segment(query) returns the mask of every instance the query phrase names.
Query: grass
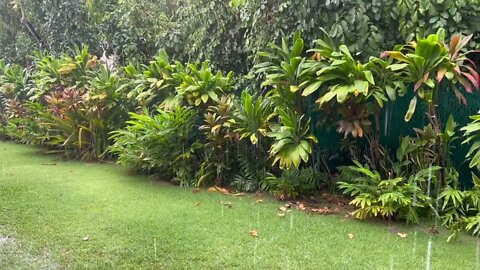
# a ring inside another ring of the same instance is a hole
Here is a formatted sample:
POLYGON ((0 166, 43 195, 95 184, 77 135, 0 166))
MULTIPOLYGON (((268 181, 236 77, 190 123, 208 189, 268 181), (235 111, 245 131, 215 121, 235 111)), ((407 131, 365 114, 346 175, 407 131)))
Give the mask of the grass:
POLYGON ((193 194, 191 189, 177 187, 132 174, 122 167, 110 164, 89 164, 73 161, 66 162, 43 154, 36 148, 0 142, 0 237, 14 239, 13 243, 0 245, 0 269, 68 268, 73 269, 359 269, 426 269, 428 242, 431 237, 431 269, 479 269, 477 243, 473 237, 463 235, 456 242, 446 243, 447 231, 433 237, 426 233, 426 226, 411 227, 395 224, 397 230, 409 234, 405 240, 390 231, 385 222, 363 222, 341 216, 314 216, 295 211, 282 218, 276 216, 280 202, 270 199, 258 204, 254 198, 229 196, 203 191, 193 194), (232 208, 221 205, 221 200, 233 203, 232 208), (250 230, 258 230, 258 238, 250 236, 250 230), (350 232, 354 237, 349 240, 350 232))

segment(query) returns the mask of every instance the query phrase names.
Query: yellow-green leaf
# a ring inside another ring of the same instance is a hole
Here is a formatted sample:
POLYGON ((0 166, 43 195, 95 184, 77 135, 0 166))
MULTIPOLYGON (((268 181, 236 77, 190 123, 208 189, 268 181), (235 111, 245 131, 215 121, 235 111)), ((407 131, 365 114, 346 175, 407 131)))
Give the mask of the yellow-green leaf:
POLYGON ((410 102, 408 110, 404 118, 404 119, 406 122, 410 121, 410 120, 414 113, 416 108, 417 99, 415 95, 410 102))

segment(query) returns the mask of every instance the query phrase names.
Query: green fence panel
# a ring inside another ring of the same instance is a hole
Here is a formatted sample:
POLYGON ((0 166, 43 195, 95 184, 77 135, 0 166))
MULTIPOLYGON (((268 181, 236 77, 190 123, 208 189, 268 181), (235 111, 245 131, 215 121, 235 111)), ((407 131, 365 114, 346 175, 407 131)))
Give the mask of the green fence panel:
MULTIPOLYGON (((409 123, 404 121, 404 115, 408 108, 411 99, 414 95, 413 89, 409 89, 408 94, 392 102, 387 103, 383 109, 381 115, 381 135, 380 142, 385 147, 393 154, 400 142, 400 137, 415 134, 413 128, 421 128, 429 123, 426 114, 426 104, 419 99, 416 111, 409 123)), ((444 125, 451 114, 459 125, 459 128, 470 122, 469 116, 477 113, 480 109, 480 92, 475 92, 471 94, 464 94, 468 101, 467 107, 460 103, 449 86, 442 86, 439 106, 440 120, 444 125)), ((315 134, 319 140, 318 149, 328 157, 336 157, 341 154, 341 150, 340 143, 343 136, 334 130, 328 131, 318 124, 321 117, 321 113, 312 109, 310 114, 312 119, 312 126, 315 134)), ((468 145, 462 145, 463 137, 463 132, 458 132, 459 139, 452 144, 451 159, 453 163, 460 173, 460 181, 463 187, 467 187, 471 186, 471 181, 470 170, 468 167, 468 162, 465 157, 468 150, 468 145)), ((333 159, 331 166, 337 166, 344 162, 348 162, 348 157, 344 155, 333 159)))

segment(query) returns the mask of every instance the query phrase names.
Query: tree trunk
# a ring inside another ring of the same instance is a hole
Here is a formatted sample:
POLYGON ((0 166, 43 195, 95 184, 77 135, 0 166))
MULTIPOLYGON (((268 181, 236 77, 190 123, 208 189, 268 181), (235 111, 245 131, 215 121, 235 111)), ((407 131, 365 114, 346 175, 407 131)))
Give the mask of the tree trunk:
POLYGON ((435 134, 435 140, 437 148, 438 156, 435 165, 442 167, 439 171, 439 188, 446 186, 446 149, 440 136, 442 132, 442 126, 439 114, 438 108, 438 104, 440 96, 438 85, 434 93, 433 102, 429 104, 429 117, 433 127, 435 134))
POLYGON ((20 21, 27 29, 30 34, 36 41, 39 46, 39 48, 40 50, 44 48, 44 43, 42 39, 38 33, 33 26, 26 17, 24 12, 23 7, 20 7, 21 11, 21 17, 20 21))

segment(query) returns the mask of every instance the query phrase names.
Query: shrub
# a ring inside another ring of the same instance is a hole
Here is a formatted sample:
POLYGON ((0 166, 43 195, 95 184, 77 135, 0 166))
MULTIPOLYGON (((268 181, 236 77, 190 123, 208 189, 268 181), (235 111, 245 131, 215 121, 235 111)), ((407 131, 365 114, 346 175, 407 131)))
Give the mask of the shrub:
POLYGON ((311 167, 298 169, 294 168, 287 169, 282 171, 281 176, 278 177, 272 174, 267 174, 268 176, 261 181, 261 186, 262 188, 271 192, 277 197, 283 200, 286 199, 296 198, 300 195, 305 195, 318 189, 320 184, 324 180, 324 176, 318 172, 315 168, 311 167))
POLYGON ((168 111, 159 109, 156 114, 150 115, 147 111, 142 114, 130 113, 132 119, 128 121, 126 129, 113 131, 111 137, 115 143, 108 149, 112 153, 118 155, 118 163, 129 166, 143 173, 151 173, 156 174, 167 179, 172 179, 184 186, 193 184, 195 179, 195 174, 199 167, 198 151, 201 149, 202 145, 197 138, 198 122, 199 118, 195 109, 191 108, 176 107, 173 111, 168 111))

